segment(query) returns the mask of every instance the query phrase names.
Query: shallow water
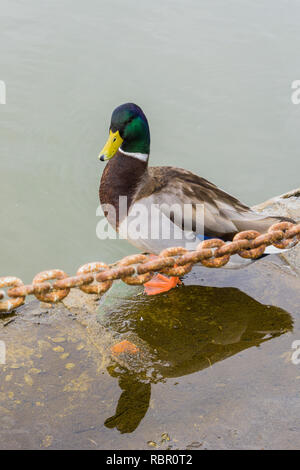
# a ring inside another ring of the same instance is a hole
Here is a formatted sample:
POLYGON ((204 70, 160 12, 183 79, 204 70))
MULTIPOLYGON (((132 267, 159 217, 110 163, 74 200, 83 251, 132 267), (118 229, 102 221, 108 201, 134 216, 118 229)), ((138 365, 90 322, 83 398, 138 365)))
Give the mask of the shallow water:
POLYGON ((5 81, 7 88, 7 105, 0 105, 1 209, 0 253, 2 274, 18 275, 27 283, 39 271, 57 266, 72 274, 83 263, 99 259, 110 262, 134 250, 124 241, 99 241, 96 234, 99 177, 105 165, 98 163, 97 156, 106 139, 112 109, 122 102, 133 101, 142 106, 150 122, 152 141, 151 164, 184 166, 208 178, 249 204, 254 204, 299 185, 298 135, 300 106, 291 104, 291 82, 299 78, 300 59, 298 54, 300 5, 297 1, 282 2, 273 0, 237 2, 220 0, 154 1, 122 0, 81 2, 77 0, 43 2, 2 0, 0 26, 0 79, 5 81))

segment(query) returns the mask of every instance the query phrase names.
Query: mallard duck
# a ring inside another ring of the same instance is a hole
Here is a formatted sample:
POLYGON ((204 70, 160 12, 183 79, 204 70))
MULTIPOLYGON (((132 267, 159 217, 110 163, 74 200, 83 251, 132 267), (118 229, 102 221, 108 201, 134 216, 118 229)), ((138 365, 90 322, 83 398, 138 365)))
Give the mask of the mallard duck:
MULTIPOLYGON (((264 216, 255 212, 249 207, 205 179, 185 169, 170 166, 158 167, 148 167, 150 149, 150 133, 147 118, 140 107, 132 103, 126 103, 116 108, 112 114, 108 140, 99 155, 100 161, 109 161, 105 168, 101 179, 99 193, 101 204, 108 221, 116 231, 143 252, 159 254, 163 249, 174 246, 184 246, 194 250, 201 240, 212 238, 220 238, 225 241, 231 241, 236 233, 245 230, 256 230, 262 233, 267 231, 269 227, 277 221, 290 220, 285 218, 264 216)), ((145 285, 149 295, 166 291, 181 282, 178 278, 170 278, 159 274, 145 285)), ((246 261, 235 254, 226 267, 240 267, 246 261), (238 258, 238 263, 234 262, 233 258, 238 258)), ((272 253, 281 251, 270 246, 265 253, 272 253)))

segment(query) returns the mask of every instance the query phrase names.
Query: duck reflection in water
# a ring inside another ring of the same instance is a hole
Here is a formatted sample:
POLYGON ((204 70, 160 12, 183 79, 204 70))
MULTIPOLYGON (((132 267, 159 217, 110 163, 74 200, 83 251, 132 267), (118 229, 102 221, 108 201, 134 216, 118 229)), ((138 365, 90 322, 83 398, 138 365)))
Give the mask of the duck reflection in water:
POLYGON ((107 428, 115 428, 122 433, 131 433, 136 429, 148 410, 152 386, 159 381, 182 376, 200 371, 232 356, 248 348, 259 345, 292 330, 293 324, 290 314, 280 308, 261 304, 236 288, 224 288, 193 286, 187 286, 183 289, 175 289, 166 295, 147 297, 136 295, 121 301, 119 305, 108 307, 102 317, 101 322, 120 334, 121 340, 126 338, 138 345, 141 351, 139 360, 119 356, 108 368, 108 372, 114 377, 118 378, 122 393, 119 399, 115 415, 104 421, 107 428))

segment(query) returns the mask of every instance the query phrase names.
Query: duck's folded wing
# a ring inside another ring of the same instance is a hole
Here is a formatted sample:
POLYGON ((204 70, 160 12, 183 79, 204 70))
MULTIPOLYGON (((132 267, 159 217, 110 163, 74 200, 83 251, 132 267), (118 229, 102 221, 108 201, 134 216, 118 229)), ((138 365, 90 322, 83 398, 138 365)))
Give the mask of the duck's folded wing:
POLYGON ((198 233, 203 234, 207 237, 219 237, 229 241, 237 232, 245 230, 256 230, 262 233, 266 232, 270 226, 281 218, 266 217, 255 212, 235 198, 208 181, 186 170, 170 167, 149 168, 149 174, 152 179, 152 189, 151 198, 155 204, 159 204, 161 211, 180 227, 198 233))

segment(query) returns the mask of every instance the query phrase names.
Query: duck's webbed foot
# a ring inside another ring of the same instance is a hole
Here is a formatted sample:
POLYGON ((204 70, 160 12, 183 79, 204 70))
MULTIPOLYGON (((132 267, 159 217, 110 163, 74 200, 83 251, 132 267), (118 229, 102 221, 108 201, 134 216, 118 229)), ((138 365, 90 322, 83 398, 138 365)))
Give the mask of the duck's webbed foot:
POLYGON ((154 295, 168 291, 180 284, 181 284, 179 277, 169 277, 158 273, 149 281, 144 284, 145 290, 144 292, 148 295, 154 295))

